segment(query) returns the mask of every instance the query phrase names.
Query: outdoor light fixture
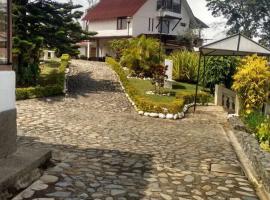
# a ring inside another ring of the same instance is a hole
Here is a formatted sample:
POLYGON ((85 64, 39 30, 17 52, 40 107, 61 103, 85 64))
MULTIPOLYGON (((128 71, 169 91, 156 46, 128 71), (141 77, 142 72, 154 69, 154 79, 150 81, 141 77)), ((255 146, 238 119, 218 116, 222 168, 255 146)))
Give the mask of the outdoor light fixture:
POLYGON ((11 4, 11 0, 0 0, 0 70, 2 70, 11 69, 12 57, 11 51, 12 47, 12 27, 11 4))
POLYGON ((130 34, 130 25, 132 18, 133 17, 127 17, 127 25, 128 33, 128 37, 130 34))

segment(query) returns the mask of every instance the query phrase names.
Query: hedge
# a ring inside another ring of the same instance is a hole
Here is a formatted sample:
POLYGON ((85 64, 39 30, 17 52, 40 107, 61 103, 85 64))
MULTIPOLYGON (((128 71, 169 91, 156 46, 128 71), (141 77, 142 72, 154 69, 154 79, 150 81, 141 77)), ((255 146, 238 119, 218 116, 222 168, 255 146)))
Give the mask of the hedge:
MULTIPOLYGON (((181 92, 182 93, 176 93, 176 99, 170 103, 156 102, 141 96, 139 92, 129 81, 125 72, 118 62, 113 59, 108 57, 106 61, 118 75, 126 91, 130 97, 134 102, 139 110, 141 110, 145 112, 166 113, 171 113, 175 114, 181 112, 185 104, 193 103, 194 101, 194 93, 188 92, 185 93, 181 92)), ((209 101, 210 95, 206 93, 202 92, 198 94, 198 103, 205 103, 209 101)))
POLYGON ((24 88, 17 88, 16 91, 16 99, 18 100, 22 100, 34 98, 40 98, 44 97, 53 96, 61 94, 63 94, 65 81, 65 71, 69 64, 70 56, 67 54, 63 54, 61 58, 61 66, 60 64, 58 75, 56 80, 56 84, 45 86, 40 86, 24 88))

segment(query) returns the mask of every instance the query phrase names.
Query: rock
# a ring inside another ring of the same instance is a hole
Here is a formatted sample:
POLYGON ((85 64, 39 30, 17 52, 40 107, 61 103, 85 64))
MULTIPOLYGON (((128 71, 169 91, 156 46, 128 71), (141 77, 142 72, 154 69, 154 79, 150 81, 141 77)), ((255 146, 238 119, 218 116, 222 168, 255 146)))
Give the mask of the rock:
POLYGON ((211 186, 207 185, 206 185, 201 188, 205 191, 210 191, 212 189, 211 186))
POLYGON ((179 120, 180 119, 181 119, 185 117, 185 115, 182 111, 181 113, 178 113, 179 120))
POLYGON ((144 112, 143 111, 139 111, 138 114, 140 115, 144 115, 144 112))
POLYGON ((71 195, 71 192, 65 192, 57 191, 57 192, 46 194, 46 196, 53 197, 67 198, 68 197, 71 195))
POLYGON ((127 192, 124 190, 116 189, 112 189, 114 190, 111 190, 111 195, 114 196, 118 196, 123 195, 127 192))
POLYGON ((160 193, 162 194, 160 194, 163 199, 168 200, 172 200, 172 197, 166 194, 160 193))
POLYGON ((84 193, 83 193, 78 196, 83 199, 84 199, 88 198, 88 194, 84 193))
POLYGON ((35 200, 56 200, 53 198, 34 198, 36 199, 32 199, 35 200))
POLYGON ((166 115, 161 113, 159 114, 159 118, 164 119, 166 118, 166 115))
POLYGON ((86 188, 86 187, 84 183, 80 181, 76 181, 75 183, 75 187, 76 186, 80 188, 86 188))
POLYGON ((156 113, 150 113, 150 117, 153 117, 156 118, 160 116, 156 113))
POLYGON ((145 111, 144 116, 149 116, 151 114, 147 112, 146 113, 145 111))
POLYGON ((123 189, 123 186, 119 185, 111 184, 107 185, 104 187, 107 189, 123 189))
POLYGON ((29 198, 33 196, 35 192, 34 191, 30 189, 28 189, 24 190, 21 194, 21 196, 24 198, 29 198))
POLYGON ((44 175, 39 179, 42 181, 46 184, 53 183, 57 182, 59 178, 55 176, 49 175, 44 175))
POLYGON ((184 179, 184 181, 189 183, 194 181, 194 177, 190 175, 187 175, 184 179))
POLYGON ((37 191, 44 190, 48 188, 48 185, 47 184, 43 184, 45 183, 39 180, 35 182, 30 186, 31 189, 37 191))
POLYGON ((174 120, 178 119, 178 115, 176 113, 174 116, 174 120))
POLYGON ((167 114, 166 117, 166 119, 173 119, 174 117, 174 115, 172 114, 167 114))

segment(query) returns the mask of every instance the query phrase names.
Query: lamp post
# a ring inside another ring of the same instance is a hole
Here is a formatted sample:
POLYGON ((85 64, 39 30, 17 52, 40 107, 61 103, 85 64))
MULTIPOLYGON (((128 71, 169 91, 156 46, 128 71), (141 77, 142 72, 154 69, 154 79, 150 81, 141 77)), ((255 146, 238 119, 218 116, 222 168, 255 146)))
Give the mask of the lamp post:
POLYGON ((11 0, 0 0, 0 70, 11 70, 12 66, 12 56, 11 52, 12 46, 12 29, 11 0))
POLYGON ((160 11, 160 23, 159 38, 160 42, 159 47, 159 61, 161 64, 161 58, 162 44, 162 39, 163 25, 163 16, 164 12, 163 8, 164 10, 163 6, 161 7, 159 13, 160 11))
POLYGON ((130 25, 132 18, 133 17, 127 17, 127 25, 128 33, 128 37, 130 34, 130 25))

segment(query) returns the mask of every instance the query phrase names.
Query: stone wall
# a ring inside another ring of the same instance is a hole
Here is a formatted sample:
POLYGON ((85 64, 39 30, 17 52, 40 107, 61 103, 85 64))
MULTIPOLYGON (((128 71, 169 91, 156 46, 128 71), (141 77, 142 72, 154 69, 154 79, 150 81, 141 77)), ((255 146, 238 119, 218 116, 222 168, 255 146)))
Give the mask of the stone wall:
POLYGON ((229 117, 229 122, 232 128, 233 132, 245 154, 247 156, 251 163, 255 171, 257 176, 260 180, 259 180, 262 184, 265 190, 269 193, 270 196, 270 153, 262 150, 259 144, 254 135, 254 134, 249 133, 245 126, 242 122, 238 117, 231 117, 230 119, 229 117))

